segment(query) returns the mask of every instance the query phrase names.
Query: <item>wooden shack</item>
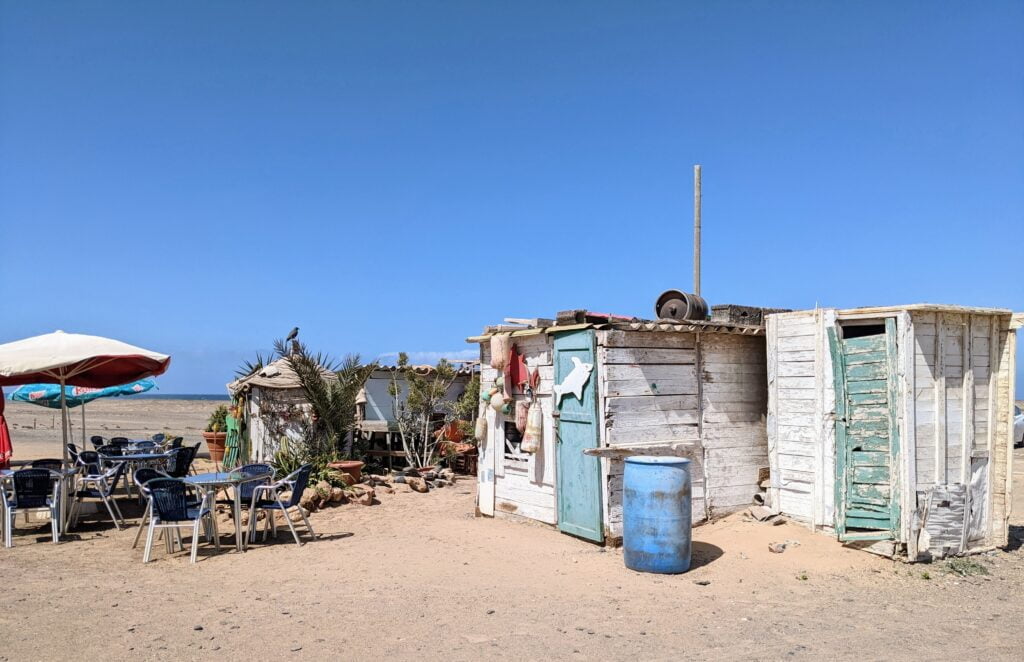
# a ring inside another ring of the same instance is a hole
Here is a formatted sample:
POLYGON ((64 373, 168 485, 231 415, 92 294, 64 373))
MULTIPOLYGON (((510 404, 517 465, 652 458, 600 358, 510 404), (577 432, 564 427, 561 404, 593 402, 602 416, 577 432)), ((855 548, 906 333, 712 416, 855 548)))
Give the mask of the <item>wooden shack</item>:
POLYGON ((246 428, 248 432, 253 461, 263 462, 272 460, 283 443, 301 444, 304 437, 304 431, 312 413, 312 408, 307 399, 297 376, 288 364, 287 360, 282 358, 272 362, 255 373, 240 378, 226 385, 232 397, 243 400, 246 428))
MULTIPOLYGON (((506 415, 485 404, 481 407, 488 431, 481 443, 478 473, 478 513, 487 516, 523 517, 557 526, 561 531, 592 541, 614 543, 621 539, 623 457, 638 454, 675 455, 691 458, 693 518, 696 522, 749 505, 768 466, 766 427, 767 396, 764 327, 756 324, 703 321, 647 321, 588 314, 578 323, 535 322, 524 325, 487 327, 482 335, 467 339, 480 345, 482 392, 503 377, 492 365, 492 337, 505 334, 531 373, 536 369, 540 380, 534 395, 543 412, 543 440, 537 453, 524 453, 516 441, 514 414, 506 415)), ((511 394, 516 403, 529 397, 517 388, 511 394)))
POLYGON ((829 308, 769 315, 767 321, 769 406, 768 433, 771 467, 771 504, 781 512, 853 545, 891 556, 904 556, 911 560, 977 551, 1007 544, 1012 472, 1012 420, 1016 339, 1010 310, 920 304, 904 306, 840 310, 829 308))
MULTIPOLYGON (((390 467, 396 459, 405 458, 395 414, 394 399, 391 393, 392 381, 397 381, 399 400, 404 403, 408 392, 408 387, 405 372, 411 370, 422 376, 429 376, 435 373, 435 366, 419 365, 400 368, 382 366, 371 373, 357 399, 355 432, 367 446, 366 456, 381 460, 390 467)), ((458 371, 444 398, 445 402, 455 402, 463 395, 475 371, 476 361, 451 361, 458 366, 458 371)), ((438 414, 442 416, 444 412, 439 410, 438 414)))

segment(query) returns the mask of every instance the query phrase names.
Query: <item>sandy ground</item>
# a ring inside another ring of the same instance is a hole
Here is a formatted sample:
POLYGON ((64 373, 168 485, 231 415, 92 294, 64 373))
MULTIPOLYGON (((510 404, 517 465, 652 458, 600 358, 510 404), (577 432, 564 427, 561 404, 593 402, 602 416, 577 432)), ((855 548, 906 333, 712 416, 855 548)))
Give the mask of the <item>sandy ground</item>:
MULTIPOLYGON (((86 405, 86 438, 94 434, 106 437, 121 436, 132 438, 148 438, 158 432, 184 437, 186 443, 202 442, 201 433, 211 412, 224 401, 182 400, 131 398, 99 399, 86 405)), ((46 457, 60 457, 60 447, 62 436, 60 411, 22 402, 7 401, 4 414, 8 422, 16 460, 46 457)), ((82 445, 81 410, 75 407, 71 411, 72 435, 75 443, 82 445)), ((205 452, 205 444, 200 450, 205 452)))
POLYGON ((130 549, 135 530, 116 531, 103 519, 83 524, 71 539, 59 545, 46 544, 42 528, 20 528, 13 549, 0 551, 0 584, 8 588, 0 618, 0 660, 42 660, 76 652, 81 659, 217 659, 240 655, 292 659, 344 656, 389 659, 679 659, 1020 659, 1024 638, 1024 549, 1024 452, 1017 451, 1014 543, 1010 551, 976 557, 990 574, 963 578, 949 573, 944 564, 905 565, 843 548, 831 539, 794 524, 772 526, 735 517, 694 529, 694 569, 681 576, 643 575, 625 569, 620 551, 602 549, 533 523, 473 517, 473 479, 423 495, 411 493, 382 494, 378 506, 343 505, 311 516, 318 538, 298 548, 283 531, 273 543, 258 543, 242 556, 229 549, 232 524, 221 525, 225 550, 218 554, 205 544, 194 567, 180 551, 169 558, 158 544, 153 563, 143 566, 141 549, 130 549), (768 552, 768 542, 800 541, 780 555, 768 552))

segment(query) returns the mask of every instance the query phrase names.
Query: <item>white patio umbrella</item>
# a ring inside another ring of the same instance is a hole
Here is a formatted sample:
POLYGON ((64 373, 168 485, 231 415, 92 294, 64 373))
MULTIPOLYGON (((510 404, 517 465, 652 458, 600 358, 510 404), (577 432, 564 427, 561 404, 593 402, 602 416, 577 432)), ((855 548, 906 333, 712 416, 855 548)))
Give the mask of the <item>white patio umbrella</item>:
POLYGON ((101 388, 123 384, 164 373, 171 362, 169 356, 103 337, 55 332, 0 345, 0 386, 34 383, 52 383, 61 385, 63 456, 66 465, 68 458, 67 450, 69 419, 64 387, 68 385, 101 388))

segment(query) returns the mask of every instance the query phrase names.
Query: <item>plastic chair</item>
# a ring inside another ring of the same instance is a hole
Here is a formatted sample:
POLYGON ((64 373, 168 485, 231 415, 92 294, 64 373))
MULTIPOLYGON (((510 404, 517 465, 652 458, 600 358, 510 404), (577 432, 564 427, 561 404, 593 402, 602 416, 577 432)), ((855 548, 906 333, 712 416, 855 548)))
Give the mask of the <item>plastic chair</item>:
POLYGON ((113 498, 113 494, 127 466, 125 462, 120 462, 107 469, 103 473, 82 476, 79 480, 79 487, 75 490, 74 499, 69 517, 72 521, 72 526, 77 526, 81 501, 85 498, 99 499, 104 503, 118 530, 122 530, 123 516, 116 502, 113 498))
POLYGON ((143 453, 150 452, 154 451, 159 448, 159 444, 155 441, 142 441, 136 443, 134 448, 135 452, 143 453))
POLYGON ((182 447, 183 441, 183 437, 178 436, 174 438, 170 443, 170 447, 173 449, 177 449, 182 447))
POLYGON ((168 461, 166 472, 168 476, 175 478, 183 478, 188 475, 193 461, 198 448, 198 443, 195 447, 187 446, 176 449, 171 455, 168 461))
MULTIPOLYGON (((211 529, 216 549, 220 551, 219 538, 216 519, 208 503, 208 498, 205 494, 198 507, 190 506, 186 491, 191 487, 180 479, 170 478, 155 478, 146 482, 146 487, 149 491, 152 515, 149 522, 143 563, 149 562, 155 533, 158 528, 168 528, 176 530, 188 523, 192 523, 191 563, 195 563, 197 558, 199 533, 200 525, 206 523, 208 535, 211 529)), ((170 536, 164 540, 170 545, 170 536)))
POLYGON ((276 524, 274 520, 274 511, 281 511, 297 545, 302 544, 291 517, 291 509, 297 509, 311 537, 316 537, 305 513, 299 505, 300 498, 307 485, 313 467, 308 463, 281 480, 268 485, 257 485, 252 488, 253 493, 250 505, 249 528, 249 541, 255 541, 257 509, 267 511, 266 524, 264 532, 265 541, 268 527, 276 536, 276 524), (281 493, 290 489, 290 495, 287 501, 281 499, 281 493))
POLYGON ((66 446, 70 457, 73 464, 77 464, 78 460, 79 451, 76 445, 72 443, 68 443, 66 446))
POLYGON ((157 433, 153 435, 152 434, 151 438, 155 443, 161 444, 165 441, 166 437, 165 433, 157 433))
POLYGON ((16 471, 13 475, 13 493, 9 496, 0 483, 0 504, 3 508, 3 522, 4 546, 8 548, 13 547, 13 532, 16 516, 19 512, 44 511, 49 513, 51 521, 51 530, 54 544, 59 542, 60 517, 58 503, 60 475, 43 468, 33 468, 16 471))
POLYGON ((95 449, 97 449, 107 444, 107 440, 103 437, 98 435, 90 436, 90 443, 92 443, 95 449))

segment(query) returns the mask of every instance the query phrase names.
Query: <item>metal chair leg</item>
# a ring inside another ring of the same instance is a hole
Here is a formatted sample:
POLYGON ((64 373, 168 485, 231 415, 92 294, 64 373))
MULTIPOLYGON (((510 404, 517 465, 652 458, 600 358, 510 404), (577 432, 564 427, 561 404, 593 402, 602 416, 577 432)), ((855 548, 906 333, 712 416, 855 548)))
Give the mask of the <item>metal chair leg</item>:
POLYGON ((143 562, 146 563, 150 561, 155 529, 155 520, 151 519, 148 527, 146 545, 145 545, 143 562))
POLYGON ((200 522, 201 518, 197 518, 193 525, 191 549, 191 558, 190 563, 195 564, 197 560, 198 544, 199 540, 200 522))
POLYGON ((281 506, 282 514, 295 540, 296 544, 301 546, 301 542, 298 535, 291 518, 290 513, 284 506, 279 497, 277 501, 281 506))
POLYGON ((298 505, 298 511, 300 514, 311 537, 311 538, 315 538, 315 534, 306 514, 302 507, 298 505))
POLYGON ((142 518, 132 546, 132 550, 136 548, 141 536, 141 534, 151 516, 151 512, 152 505, 148 503, 145 511, 142 518))

